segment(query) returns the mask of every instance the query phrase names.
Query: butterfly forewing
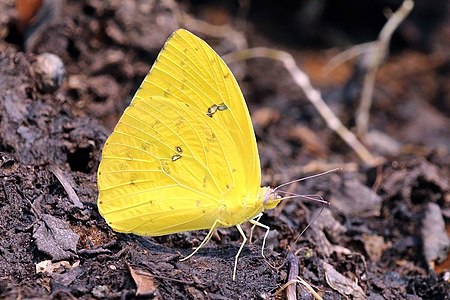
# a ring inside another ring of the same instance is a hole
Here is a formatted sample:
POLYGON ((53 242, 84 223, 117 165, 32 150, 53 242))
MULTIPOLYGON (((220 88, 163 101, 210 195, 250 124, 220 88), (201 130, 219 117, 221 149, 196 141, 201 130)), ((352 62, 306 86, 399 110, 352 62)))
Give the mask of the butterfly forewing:
POLYGON ((220 57, 202 40, 185 30, 178 30, 173 34, 164 47, 151 71, 145 79, 137 95, 142 97, 159 95, 195 106, 206 114, 211 105, 225 103, 232 114, 215 113, 211 119, 212 122, 217 122, 232 134, 236 144, 236 150, 244 158, 246 175, 243 179, 250 186, 259 188, 261 181, 259 158, 253 129, 249 113, 240 89, 232 73, 220 57))
POLYGON ((183 231, 210 228, 222 210, 240 206, 243 199, 257 199, 260 192, 260 169, 256 143, 247 108, 237 83, 226 65, 208 45, 187 31, 179 30, 169 39, 154 65, 105 144, 98 174, 99 198, 99 210, 111 226, 117 231, 148 235, 160 235, 183 231))

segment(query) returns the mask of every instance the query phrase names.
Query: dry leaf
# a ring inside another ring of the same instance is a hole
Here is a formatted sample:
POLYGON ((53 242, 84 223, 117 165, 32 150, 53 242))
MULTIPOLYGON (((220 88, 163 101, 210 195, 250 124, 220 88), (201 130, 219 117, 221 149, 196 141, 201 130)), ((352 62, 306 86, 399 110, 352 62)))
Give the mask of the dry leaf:
POLYGON ((150 299, 160 299, 160 294, 157 288, 157 286, 154 280, 154 276, 151 274, 142 270, 138 269, 128 265, 128 268, 133 279, 137 287, 136 296, 142 296, 144 295, 150 297, 154 297, 150 299))
POLYGON ((345 296, 349 296, 351 295, 353 299, 357 300, 362 299, 366 299, 366 295, 362 289, 357 283, 352 281, 334 269, 334 267, 328 263, 324 262, 325 275, 327 283, 329 284, 329 286, 341 294, 345 296))

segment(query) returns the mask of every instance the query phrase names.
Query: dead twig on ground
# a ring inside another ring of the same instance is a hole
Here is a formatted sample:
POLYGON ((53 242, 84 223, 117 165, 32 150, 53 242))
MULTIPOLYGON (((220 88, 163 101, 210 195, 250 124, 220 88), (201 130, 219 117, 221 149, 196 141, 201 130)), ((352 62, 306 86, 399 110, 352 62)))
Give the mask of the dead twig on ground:
POLYGON ((397 11, 392 14, 380 32, 377 40, 372 42, 356 45, 344 51, 332 59, 326 68, 326 71, 329 72, 340 64, 351 59, 358 56, 365 55, 363 60, 364 68, 367 70, 364 76, 363 85, 361 91, 359 106, 356 113, 356 126, 358 134, 362 137, 366 135, 368 130, 369 114, 372 103, 376 74, 380 66, 388 54, 389 46, 392 36, 395 31, 413 9, 415 3, 411 0, 405 0, 397 11))
POLYGON ((390 41, 394 32, 409 14, 414 6, 414 2, 411 0, 405 0, 400 7, 388 20, 382 29, 380 33, 377 41, 371 44, 372 48, 369 52, 369 56, 367 59, 367 72, 365 75, 360 98, 360 103, 356 115, 356 125, 359 135, 364 137, 368 130, 369 113, 372 102, 376 74, 381 64, 384 60, 388 53, 390 41))
POLYGON ((311 285, 304 280, 299 276, 296 276, 298 277, 289 281, 280 288, 275 294, 275 296, 279 295, 283 290, 295 283, 299 283, 303 285, 310 294, 317 300, 323 300, 323 298, 313 289, 311 285))
POLYGON ((81 209, 85 208, 84 207, 78 196, 75 192, 72 186, 64 175, 62 171, 57 166, 53 165, 50 168, 50 170, 60 182, 67 194, 69 198, 75 206, 81 209))
POLYGON ((290 252, 288 254, 289 270, 288 281, 294 280, 291 285, 289 285, 286 289, 286 296, 288 300, 295 300, 297 299, 296 294, 297 296, 296 289, 296 282, 295 280, 298 276, 298 270, 299 266, 298 263, 298 259, 295 255, 294 253, 290 252))
POLYGON ((282 62, 287 71, 290 73, 295 82, 303 91, 308 99, 315 107, 325 121, 329 128, 336 132, 356 153, 363 161, 367 165, 372 166, 377 164, 379 160, 370 153, 367 149, 350 130, 348 130, 331 110, 323 99, 319 91, 313 87, 309 78, 305 73, 298 68, 294 59, 289 53, 283 51, 260 47, 237 51, 223 56, 225 61, 236 61, 259 57, 273 59, 282 62))
POLYGON ((207 22, 193 18, 187 14, 182 14, 182 22, 185 26, 187 28, 192 31, 201 33, 210 37, 218 38, 227 40, 231 43, 238 49, 244 49, 248 48, 248 44, 244 34, 236 30, 229 25, 220 25, 220 26, 207 23, 207 22))

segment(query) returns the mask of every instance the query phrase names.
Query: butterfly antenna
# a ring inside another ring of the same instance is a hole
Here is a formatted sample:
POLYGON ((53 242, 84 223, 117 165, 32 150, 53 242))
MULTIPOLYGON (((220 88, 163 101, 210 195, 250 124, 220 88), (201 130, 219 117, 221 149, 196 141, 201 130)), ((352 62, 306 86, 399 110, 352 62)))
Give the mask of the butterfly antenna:
MULTIPOLYGON (((295 245, 297 243, 299 239, 310 226, 316 221, 323 211, 325 207, 325 206, 326 205, 322 206, 320 210, 315 216, 308 224, 298 235, 294 242, 295 245)), ((324 201, 328 204, 330 203, 328 202, 324 201)))
POLYGON ((317 177, 341 170, 341 168, 335 168, 330 170, 316 174, 301 178, 284 183, 274 188, 271 192, 277 192, 282 194, 281 200, 296 198, 303 198, 310 201, 314 201, 318 202, 322 204, 322 206, 320 210, 308 224, 298 235, 294 242, 294 246, 298 241, 299 239, 310 226, 316 221, 323 211, 326 205, 329 206, 330 202, 323 199, 323 197, 317 194, 311 195, 300 195, 295 193, 284 191, 279 189, 285 186, 298 182, 317 177))
POLYGON ((291 199, 296 198, 302 198, 309 201, 313 202, 317 202, 328 205, 329 203, 328 201, 324 200, 322 196, 317 194, 306 195, 302 195, 290 192, 284 191, 278 191, 279 194, 282 194, 281 200, 291 199), (284 196, 287 195, 289 196, 284 196))
MULTIPOLYGON (((317 194, 307 195, 300 195, 292 192, 284 191, 278 191, 278 193, 282 194, 281 200, 291 199, 296 198, 303 198, 309 201, 316 202, 318 202, 322 204, 322 206, 319 212, 313 219, 301 232, 297 237, 294 243, 295 244, 298 240, 301 235, 311 226, 311 224, 315 222, 322 212, 326 206, 330 205, 330 202, 325 200, 322 196, 317 194)), ((328 172, 334 171, 336 169, 329 171, 328 172)))
POLYGON ((274 192, 283 187, 287 185, 293 184, 293 183, 302 181, 313 178, 325 175, 329 173, 335 172, 339 170, 341 170, 341 168, 335 168, 330 170, 316 174, 301 178, 290 181, 282 184, 274 188, 273 191, 274 192))
MULTIPOLYGON (((294 245, 298 240, 304 233, 317 219, 321 214, 326 206, 330 205, 330 202, 325 200, 322 196, 317 194, 309 195, 300 195, 295 193, 284 191, 278 191, 278 193, 283 194, 281 200, 283 200, 295 198, 303 198, 310 201, 317 202, 321 203, 322 205, 321 209, 302 231, 300 232, 294 242, 294 245), (284 196, 287 195, 289 196, 284 196)), ((337 170, 335 169, 331 170, 326 172, 327 173, 337 170)), ((317 174, 316 176, 322 175, 326 173, 321 173, 323 174, 317 174)), ((309 177, 313 177, 315 176, 311 176, 309 177)), ((302 178, 305 179, 307 178, 302 178)))

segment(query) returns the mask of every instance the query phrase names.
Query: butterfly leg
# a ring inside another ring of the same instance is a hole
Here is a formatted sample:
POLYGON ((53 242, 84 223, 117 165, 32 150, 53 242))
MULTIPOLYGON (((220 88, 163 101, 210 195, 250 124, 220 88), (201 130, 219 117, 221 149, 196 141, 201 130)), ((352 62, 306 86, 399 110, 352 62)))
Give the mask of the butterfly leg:
MULTIPOLYGON (((254 223, 253 226, 251 228, 250 232, 249 243, 252 243, 252 238, 254 229, 256 225, 254 223)), ((254 220, 259 223, 260 218, 261 218, 263 214, 262 212, 260 213, 253 218, 253 220, 254 220)))
POLYGON ((270 227, 259 222, 259 220, 260 216, 257 218, 255 218, 248 221, 252 224, 253 224, 253 228, 254 226, 258 226, 263 228, 267 231, 266 232, 264 236, 261 252, 263 258, 266 259, 264 255, 264 251, 266 239, 269 233, 270 229, 270 227))
POLYGON ((184 261, 190 258, 191 257, 201 249, 211 238, 217 228, 221 225, 226 225, 226 224, 219 220, 216 220, 213 224, 211 228, 206 236, 199 246, 195 248, 195 249, 192 253, 185 257, 181 259, 180 260, 180 261, 184 261))
POLYGON ((247 240, 247 238, 245 234, 240 225, 241 224, 237 224, 236 226, 238 230, 242 236, 243 237, 243 241, 235 257, 234 267, 233 272, 232 279, 234 282, 236 275, 237 269, 237 265, 238 259, 243 248, 247 240))

